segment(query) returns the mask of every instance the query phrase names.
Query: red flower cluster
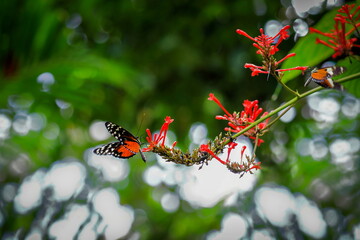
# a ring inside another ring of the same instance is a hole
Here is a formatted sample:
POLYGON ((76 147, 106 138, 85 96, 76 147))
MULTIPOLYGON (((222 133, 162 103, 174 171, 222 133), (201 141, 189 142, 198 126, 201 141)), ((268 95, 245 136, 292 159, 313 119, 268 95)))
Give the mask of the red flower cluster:
MULTIPOLYGON (((152 134, 150 130, 148 129, 146 129, 146 131, 148 135, 146 138, 146 139, 148 143, 148 147, 142 149, 143 152, 147 152, 152 151, 152 149, 156 146, 161 145, 159 146, 164 146, 167 133, 169 126, 174 120, 175 119, 170 119, 172 118, 168 116, 165 118, 165 122, 162 126, 159 133, 152 134)), ((173 147, 175 147, 176 143, 175 141, 172 146, 173 147)))
MULTIPOLYGON (((226 165, 231 168, 235 168, 234 167, 240 172, 247 172, 252 170, 253 169, 261 169, 260 165, 261 163, 260 162, 251 164, 252 163, 244 164, 240 164, 236 162, 232 162, 230 161, 230 157, 231 151, 235 149, 235 148, 238 144, 234 142, 230 142, 228 145, 228 150, 227 157, 225 161, 220 158, 210 149, 208 144, 202 144, 200 147, 200 151, 209 153, 212 157, 219 161, 222 164, 226 165)), ((244 153, 246 149, 246 146, 243 146, 241 151, 240 162, 241 163, 245 162, 244 161, 244 153)))
POLYGON ((357 38, 348 38, 360 26, 360 22, 358 22, 360 17, 358 13, 360 9, 360 6, 356 7, 354 12, 351 15, 351 11, 355 6, 355 4, 349 5, 345 4, 342 8, 338 10, 339 13, 343 13, 346 15, 338 14, 334 17, 335 25, 333 30, 329 33, 325 33, 313 28, 310 28, 310 32, 317 33, 324 36, 330 38, 326 41, 322 40, 317 37, 316 42, 322 44, 333 49, 336 52, 332 55, 332 59, 343 55, 348 56, 353 55, 352 48, 355 47, 360 47, 358 44, 354 44, 357 40, 357 38), (346 32, 346 24, 349 24, 353 26, 350 30, 346 32))
MULTIPOLYGON (((253 101, 245 100, 243 101, 244 110, 240 113, 235 112, 232 114, 229 113, 221 103, 214 95, 210 92, 208 100, 213 101, 218 104, 218 106, 226 113, 220 117, 220 115, 216 116, 216 119, 221 120, 228 120, 228 127, 224 130, 234 132, 236 133, 241 131, 254 122, 255 122, 259 115, 262 113, 263 109, 258 106, 258 100, 253 101)), ((269 120, 268 119, 253 128, 244 133, 244 135, 252 139, 256 139, 257 130, 261 130, 265 128, 269 120)), ((264 140, 258 139, 257 145, 260 145, 264 140)), ((263 117, 269 113, 265 112, 260 116, 263 117)))
POLYGON ((294 70, 298 70, 305 71, 308 67, 297 67, 286 69, 277 69, 280 63, 287 59, 296 55, 295 53, 291 53, 286 56, 277 62, 272 56, 280 49, 278 47, 281 42, 289 37, 288 30, 291 26, 287 25, 280 30, 275 36, 271 37, 265 35, 263 29, 260 29, 260 35, 254 38, 252 37, 242 30, 238 29, 236 31, 237 33, 246 37, 254 41, 253 46, 258 49, 256 53, 262 56, 264 64, 263 66, 259 66, 252 64, 246 63, 244 67, 249 68, 252 72, 251 76, 255 76, 261 73, 265 74, 269 74, 274 71, 279 72, 294 70))
POLYGON ((288 25, 284 27, 274 36, 272 37, 265 35, 263 29, 260 29, 260 31, 261 35, 257 37, 254 38, 252 37, 242 30, 238 29, 236 31, 237 33, 246 37, 250 39, 255 42, 253 46, 259 49, 256 53, 262 55, 264 59, 265 58, 269 57, 279 51, 278 46, 283 40, 289 37, 287 30, 291 27, 288 25), (272 45, 277 37, 279 37, 275 45, 272 45))
POLYGON ((360 18, 360 14, 356 15, 359 11, 360 10, 360 6, 357 6, 354 11, 355 12, 351 13, 352 10, 355 6, 355 4, 351 4, 351 5, 346 4, 344 5, 337 11, 341 14, 337 14, 335 18, 342 22, 347 23, 353 25, 357 30, 357 23, 355 22, 358 22, 360 18), (346 15, 341 15, 344 14, 346 15))

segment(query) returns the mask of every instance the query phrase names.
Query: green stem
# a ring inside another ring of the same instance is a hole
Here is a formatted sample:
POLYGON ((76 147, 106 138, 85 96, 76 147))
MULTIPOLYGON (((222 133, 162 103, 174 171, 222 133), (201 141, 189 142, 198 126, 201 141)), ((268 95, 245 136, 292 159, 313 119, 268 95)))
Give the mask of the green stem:
POLYGON ((299 97, 299 93, 298 92, 293 90, 280 80, 277 81, 285 88, 285 89, 289 91, 296 96, 299 97))
POLYGON ((261 130, 263 131, 269 128, 274 124, 284 115, 294 106, 292 105, 291 105, 286 109, 277 117, 268 124, 267 124, 265 128, 261 130))
POLYGON ((299 97, 299 93, 298 92, 293 90, 289 87, 283 82, 281 80, 280 76, 277 74, 275 73, 271 74, 275 77, 278 82, 279 83, 287 90, 296 96, 299 97))

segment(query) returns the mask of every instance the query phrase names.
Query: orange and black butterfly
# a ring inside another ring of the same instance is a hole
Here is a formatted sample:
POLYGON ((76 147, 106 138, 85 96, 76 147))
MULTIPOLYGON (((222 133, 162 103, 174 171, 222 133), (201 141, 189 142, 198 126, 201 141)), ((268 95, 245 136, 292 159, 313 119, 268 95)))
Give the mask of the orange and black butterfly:
POLYGON ((338 83, 334 82, 332 79, 332 77, 343 73, 346 70, 345 67, 333 66, 331 67, 327 67, 318 69, 316 68, 311 71, 311 74, 304 85, 305 87, 309 84, 311 80, 318 84, 319 85, 325 88, 333 88, 341 90, 343 90, 343 86, 338 83))
POLYGON ((139 140, 128 131, 114 123, 110 122, 106 122, 105 125, 107 129, 118 141, 107 144, 99 148, 94 149, 94 153, 98 155, 111 155, 118 158, 132 158, 135 154, 140 153, 141 156, 144 162, 146 162, 146 158, 142 152, 139 140))

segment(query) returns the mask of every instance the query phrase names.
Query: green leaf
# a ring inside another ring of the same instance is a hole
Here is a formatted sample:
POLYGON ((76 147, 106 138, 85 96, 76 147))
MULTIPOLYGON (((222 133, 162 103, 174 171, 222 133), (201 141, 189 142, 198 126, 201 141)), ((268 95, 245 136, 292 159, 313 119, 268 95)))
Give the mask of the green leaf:
MULTIPOLYGON (((308 66, 312 67, 317 65, 331 56, 334 52, 334 50, 321 44, 316 44, 316 37, 325 40, 327 38, 318 34, 312 33, 300 39, 294 47, 294 48, 289 51, 291 53, 296 53, 296 56, 288 59, 282 64, 281 68, 283 69, 290 68, 298 66, 308 66)), ((322 19, 313 27, 323 32, 330 32, 330 30, 334 28, 335 21, 333 20, 337 12, 338 9, 335 9, 324 15, 322 19)), ((288 71, 281 80, 285 83, 291 80, 300 75, 301 71, 288 71)))
MULTIPOLYGON (((340 78, 338 77, 342 77, 341 78, 357 73, 359 73, 360 65, 360 61, 356 59, 352 59, 351 63, 349 59, 343 59, 338 62, 337 65, 345 67, 347 70, 342 74, 340 76, 334 77, 335 80, 340 78)), ((343 87, 344 85, 345 91, 346 91, 354 95, 355 97, 360 98, 360 78, 358 78, 342 83, 343 87)))

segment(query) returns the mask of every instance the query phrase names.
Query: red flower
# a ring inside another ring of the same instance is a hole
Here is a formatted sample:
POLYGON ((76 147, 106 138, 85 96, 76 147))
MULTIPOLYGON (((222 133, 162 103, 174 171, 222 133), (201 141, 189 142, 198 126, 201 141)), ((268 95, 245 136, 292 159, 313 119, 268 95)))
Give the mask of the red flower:
POLYGON ((279 51, 278 46, 283 40, 289 37, 287 30, 291 27, 288 25, 284 27, 274 36, 272 37, 265 35, 263 30, 261 27, 260 32, 261 34, 257 37, 254 38, 252 37, 242 30, 238 29, 236 31, 237 33, 246 37, 250 39, 255 42, 253 45, 254 47, 258 48, 257 54, 259 54, 263 56, 263 58, 267 58, 279 51), (274 44, 276 38, 278 38, 276 43, 274 44))
POLYGON ((356 23, 360 18, 360 14, 356 16, 360 9, 360 6, 357 6, 354 11, 355 12, 351 13, 352 10, 355 6, 355 4, 350 4, 352 5, 345 4, 337 11, 341 14, 336 14, 336 18, 345 23, 347 23, 352 25, 355 27, 356 23), (342 13, 344 14, 346 15, 342 15, 342 13))
MULTIPOLYGON (((225 161, 221 159, 210 149, 208 144, 202 144, 200 147, 200 151, 209 153, 212 157, 216 159, 221 163, 225 165, 229 163, 230 161, 229 157, 231 152, 238 144, 234 142, 230 142, 229 144, 228 142, 228 152, 227 157, 225 161)), ((244 148, 245 147, 246 149, 246 146, 242 147, 244 148)), ((242 153, 241 158, 243 155, 242 153)), ((242 152, 243 153, 244 149, 242 152)))
POLYGON ((244 159, 244 151, 246 150, 246 146, 242 147, 240 159, 240 163, 236 162, 231 162, 230 159, 230 154, 231 152, 238 144, 234 142, 230 142, 229 144, 227 157, 225 161, 221 159, 210 149, 208 144, 202 144, 200 147, 200 151, 209 153, 212 157, 218 160, 221 164, 226 165, 231 170, 236 173, 245 172, 251 172, 252 169, 261 169, 260 165, 261 163, 262 162, 255 163, 252 161, 246 155, 245 160, 247 160, 247 164, 242 164, 245 162, 244 159))
POLYGON ((246 37, 254 41, 253 46, 258 49, 256 53, 261 55, 263 59, 264 64, 263 66, 259 66, 252 64, 247 63, 243 66, 246 68, 249 68, 252 72, 251 76, 255 76, 259 74, 259 73, 268 74, 272 71, 283 72, 281 71, 300 70, 303 72, 308 68, 306 67, 297 67, 286 69, 277 69, 280 63, 287 59, 296 55, 295 53, 291 53, 286 56, 277 62, 272 56, 279 50, 278 46, 283 40, 289 37, 288 30, 291 26, 287 25, 280 30, 275 36, 271 37, 265 35, 263 29, 260 29, 260 35, 254 38, 252 37, 242 30, 238 29, 236 31, 237 33, 246 37))
POLYGON ((222 160, 209 148, 208 144, 202 144, 200 147, 200 151, 209 153, 213 158, 217 159, 220 163, 225 164, 226 164, 226 162, 222 160))
MULTIPOLYGON (((142 151, 145 152, 151 151, 153 148, 154 147, 158 145, 163 146, 164 146, 167 133, 169 126, 174 120, 175 119, 170 119, 172 118, 168 116, 165 118, 165 122, 162 126, 159 133, 152 134, 150 130, 148 129, 146 129, 146 131, 148 135, 146 138, 149 144, 147 148, 143 148, 142 151)), ((174 147, 176 144, 176 142, 174 142, 172 146, 174 147)))
POLYGON ((327 42, 318 38, 316 39, 316 43, 322 44, 333 49, 336 52, 332 55, 332 59, 343 55, 348 56, 353 55, 352 48, 355 47, 360 47, 358 44, 354 44, 357 40, 357 38, 349 38, 353 31, 357 30, 360 24, 355 22, 359 20, 360 15, 354 17, 359 12, 360 7, 356 8, 352 15, 350 12, 356 4, 350 5, 345 4, 342 8, 337 11, 341 13, 345 13, 345 16, 338 13, 334 19, 335 23, 334 29, 329 32, 331 33, 325 33, 313 28, 310 28, 310 32, 317 33, 324 36, 328 38, 327 42), (346 32, 346 23, 353 25, 353 26, 350 30, 346 32))
POLYGON ((252 169, 256 169, 257 170, 261 169, 261 165, 260 167, 261 163, 262 162, 257 162, 259 163, 256 163, 247 170, 247 171, 251 171, 252 169))
MULTIPOLYGON (((224 115, 219 115, 214 118, 221 120, 228 120, 228 127, 225 128, 225 131, 237 132, 241 131, 252 123, 255 122, 259 115, 262 113, 263 109, 258 106, 258 100, 252 101, 246 100, 243 102, 244 110, 240 114, 236 112, 230 114, 221 103, 214 95, 214 94, 210 93, 208 99, 217 103, 220 108, 222 108, 225 113, 224 115)), ((265 128, 269 120, 269 118, 263 122, 259 124, 255 127, 247 131, 244 135, 252 139, 256 139, 256 134, 257 130, 261 130, 265 128)), ((264 141, 259 138, 257 144, 259 145, 264 141)), ((269 113, 265 112, 260 116, 263 117, 269 113)))

